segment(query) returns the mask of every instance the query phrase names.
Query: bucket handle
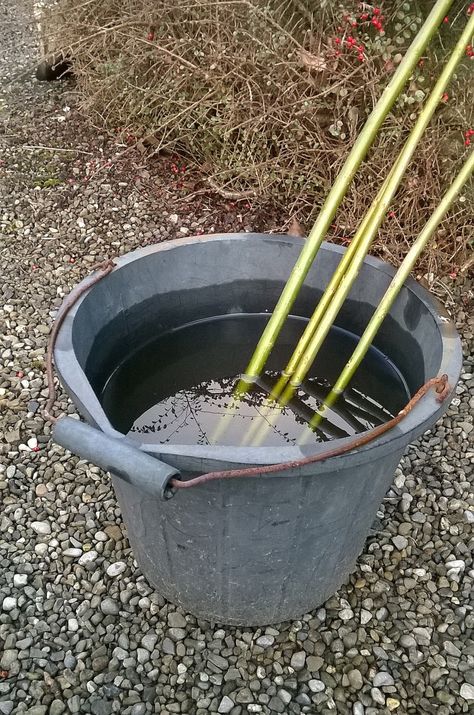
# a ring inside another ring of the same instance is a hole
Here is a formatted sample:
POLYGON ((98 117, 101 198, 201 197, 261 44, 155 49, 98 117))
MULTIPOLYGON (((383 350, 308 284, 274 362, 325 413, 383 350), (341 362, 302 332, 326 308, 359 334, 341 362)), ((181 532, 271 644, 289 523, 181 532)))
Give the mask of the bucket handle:
POLYGON ((105 470, 112 472, 126 481, 162 499, 167 499, 174 495, 175 490, 191 488, 215 480, 251 477, 260 477, 264 474, 272 474, 333 458, 354 450, 369 443, 394 427, 410 412, 418 401, 434 386, 437 401, 442 402, 451 391, 447 375, 444 374, 437 378, 432 378, 425 383, 398 414, 386 423, 379 425, 372 430, 358 435, 353 439, 335 447, 308 457, 284 463, 211 472, 186 480, 180 480, 178 470, 137 449, 129 443, 110 437, 90 426, 69 417, 64 417, 57 420, 53 432, 55 441, 84 458, 94 462, 105 470))
POLYGON ((53 437, 54 441, 83 459, 90 461, 105 470, 111 472, 132 486, 144 491, 151 496, 167 499, 173 496, 173 491, 169 483, 172 478, 178 480, 180 475, 179 470, 138 449, 132 444, 124 439, 116 439, 85 423, 70 417, 61 417, 56 422, 53 429, 53 437))
POLYGON ((387 422, 336 447, 305 458, 284 463, 211 472, 186 480, 181 480, 178 470, 134 447, 131 443, 108 436, 91 426, 68 417, 56 418, 50 413, 56 397, 53 372, 53 356, 55 341, 61 325, 68 312, 80 296, 114 269, 116 264, 111 260, 107 260, 93 267, 99 272, 87 282, 78 286, 67 298, 54 324, 49 338, 46 361, 48 388, 48 399, 44 413, 46 418, 54 424, 53 437, 57 443, 84 458, 113 473, 132 485, 162 499, 167 499, 173 496, 176 490, 190 488, 215 480, 262 476, 300 467, 318 462, 350 452, 372 441, 397 425, 413 408, 418 401, 433 387, 437 393, 436 400, 442 403, 451 391, 446 374, 428 380, 397 415, 387 422))

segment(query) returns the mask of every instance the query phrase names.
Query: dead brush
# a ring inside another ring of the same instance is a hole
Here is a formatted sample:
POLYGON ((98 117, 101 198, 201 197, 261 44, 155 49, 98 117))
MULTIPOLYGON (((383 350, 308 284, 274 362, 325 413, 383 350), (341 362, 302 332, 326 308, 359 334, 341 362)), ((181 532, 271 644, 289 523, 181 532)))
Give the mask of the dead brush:
MULTIPOLYGON (((417 15, 406 10, 407 3, 387 2, 384 7, 387 42, 371 27, 356 30, 363 39, 363 51, 344 51, 360 12, 359 3, 346 3, 348 12, 325 2, 312 11, 314 3, 296 1, 214 0, 88 0, 82 3, 60 0, 48 20, 52 36, 61 38, 61 50, 73 57, 81 108, 94 125, 119 135, 150 140, 153 153, 168 150, 184 154, 216 190, 279 204, 290 218, 296 214, 303 226, 313 219, 357 135, 410 36, 409 26, 417 27, 417 15), (401 9, 411 24, 402 24, 401 9)), ((416 236, 456 169, 465 130, 474 125, 472 88, 466 80, 468 59, 454 82, 449 101, 440 111, 421 148, 374 249, 397 265, 410 237, 416 236)), ((345 201, 329 234, 331 241, 348 242, 404 140, 415 102, 423 101, 423 76, 436 73, 436 49, 428 56, 386 124, 345 201)), ((473 230, 468 197, 461 197, 452 216, 443 223, 435 248, 427 252, 420 270, 424 273, 453 273, 468 260, 473 230)))

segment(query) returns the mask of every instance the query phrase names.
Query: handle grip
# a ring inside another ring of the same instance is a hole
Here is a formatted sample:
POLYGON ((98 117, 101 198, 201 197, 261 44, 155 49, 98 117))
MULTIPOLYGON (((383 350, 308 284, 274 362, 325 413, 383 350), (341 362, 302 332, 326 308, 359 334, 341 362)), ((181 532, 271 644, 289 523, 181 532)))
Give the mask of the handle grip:
POLYGON ((129 442, 111 437, 97 429, 85 423, 70 417, 62 417, 56 423, 53 430, 53 437, 54 441, 78 456, 91 462, 105 470, 111 472, 131 485, 148 493, 152 496, 167 500, 173 494, 172 490, 167 488, 170 478, 179 477, 179 470, 138 449, 129 442))

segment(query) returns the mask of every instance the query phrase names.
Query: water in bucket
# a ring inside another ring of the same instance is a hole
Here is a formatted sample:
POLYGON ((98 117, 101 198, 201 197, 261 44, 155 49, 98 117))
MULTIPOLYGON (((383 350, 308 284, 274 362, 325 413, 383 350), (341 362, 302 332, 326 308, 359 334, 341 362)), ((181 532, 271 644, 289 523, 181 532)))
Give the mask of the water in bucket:
MULTIPOLYGON (((333 326, 307 378, 288 405, 283 407, 275 403, 270 411, 263 407, 265 397, 275 384, 307 322, 305 318, 289 317, 267 364, 267 370, 238 403, 223 433, 217 426, 228 412, 235 386, 261 333, 268 318, 266 314, 221 316, 192 323, 157 336, 124 358, 107 379, 101 393, 101 402, 114 427, 144 443, 213 444, 241 445, 247 443, 251 428, 263 434, 259 442, 263 446, 295 445, 309 429, 308 422, 326 395, 356 345, 357 336, 333 326), (219 439, 215 442, 214 435, 220 432, 219 439)), ((371 347, 350 388, 317 430, 311 431, 310 440, 325 441, 362 432, 388 420, 402 408, 409 398, 406 384, 394 364, 376 348, 371 347)))

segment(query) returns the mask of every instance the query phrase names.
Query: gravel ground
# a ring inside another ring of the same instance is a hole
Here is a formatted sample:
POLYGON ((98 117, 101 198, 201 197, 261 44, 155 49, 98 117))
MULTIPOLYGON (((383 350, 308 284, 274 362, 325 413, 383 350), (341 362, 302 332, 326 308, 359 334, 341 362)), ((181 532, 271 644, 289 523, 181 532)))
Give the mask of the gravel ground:
MULTIPOLYGON (((174 608, 150 588, 133 560, 109 480, 101 471, 53 446, 40 410, 45 401, 44 354, 52 317, 62 298, 98 259, 127 251, 149 242, 214 229, 271 228, 273 218, 257 216, 250 206, 200 197, 187 202, 193 183, 167 162, 144 166, 139 152, 109 141, 84 124, 75 109, 70 87, 37 84, 30 73, 36 59, 35 40, 20 1, 2 0, 0 30, 1 190, 0 299, 2 373, 0 379, 0 715, 78 713, 140 715, 147 713, 204 715, 208 713, 295 713, 373 715, 377 713, 469 713, 474 706, 474 640, 472 539, 474 516, 472 488, 474 379, 472 288, 465 282, 446 293, 464 339, 465 368, 456 397, 445 418, 406 454, 378 514, 378 529, 369 538, 350 581, 320 608, 296 621, 262 629, 216 628, 174 608)), ((59 408, 74 412, 62 393, 59 408)))

